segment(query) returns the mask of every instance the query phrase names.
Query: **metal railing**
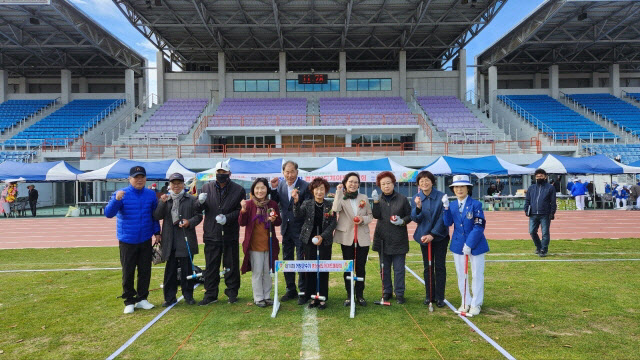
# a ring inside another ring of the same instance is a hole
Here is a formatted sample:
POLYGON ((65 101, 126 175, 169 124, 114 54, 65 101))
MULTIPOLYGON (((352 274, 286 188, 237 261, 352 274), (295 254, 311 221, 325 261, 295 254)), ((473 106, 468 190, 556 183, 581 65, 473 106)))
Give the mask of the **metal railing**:
POLYGON ((116 140, 138 120, 136 116, 139 111, 142 115, 151 107, 155 104, 157 104, 157 95, 152 93, 137 105, 120 117, 121 118, 111 126, 104 130, 99 134, 86 141, 93 141, 97 136, 104 137, 104 144, 109 144, 116 140))
POLYGON ((349 145, 342 143, 317 143, 257 144, 207 144, 181 145, 175 144, 103 146, 84 143, 82 153, 84 159, 115 159, 119 158, 138 159, 189 158, 251 157, 256 156, 276 157, 289 156, 359 156, 363 155, 390 156, 466 155, 513 154, 541 154, 541 144, 539 139, 534 137, 528 140, 512 141, 495 141, 464 143, 434 142, 371 143, 356 143, 349 145))
POLYGON ((58 110, 61 106, 60 101, 62 97, 57 97, 52 104, 37 111, 26 118, 22 119, 19 123, 15 124, 10 128, 5 131, 5 135, 6 134, 13 136, 17 132, 21 131, 26 124, 46 111, 52 110, 52 113, 58 110))

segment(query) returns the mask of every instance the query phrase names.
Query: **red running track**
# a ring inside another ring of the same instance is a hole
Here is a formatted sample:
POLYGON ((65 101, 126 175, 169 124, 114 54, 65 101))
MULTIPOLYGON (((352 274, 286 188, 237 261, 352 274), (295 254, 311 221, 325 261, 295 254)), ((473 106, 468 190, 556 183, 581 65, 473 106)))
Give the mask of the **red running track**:
MULTIPOLYGON (((102 217, 81 217, 77 218, 33 218, 1 219, 0 223, 4 228, 0 236, 0 249, 34 248, 86 247, 109 246, 117 246, 116 229, 116 220, 102 217)), ((552 239, 619 238, 638 237, 637 225, 640 212, 611 210, 589 210, 587 211, 561 211, 556 214, 556 220, 552 221, 551 228, 552 239)), ((530 239, 528 232, 528 220, 521 211, 502 211, 498 212, 485 212, 487 223, 485 231, 487 238, 499 240, 530 239)), ((412 223, 408 225, 410 237, 415 230, 417 224, 412 223)), ((202 225, 198 225, 198 238, 202 243, 202 225)), ((375 227, 375 221, 370 226, 372 234, 375 227)), ((242 228, 240 238, 243 238, 244 232, 242 228)))

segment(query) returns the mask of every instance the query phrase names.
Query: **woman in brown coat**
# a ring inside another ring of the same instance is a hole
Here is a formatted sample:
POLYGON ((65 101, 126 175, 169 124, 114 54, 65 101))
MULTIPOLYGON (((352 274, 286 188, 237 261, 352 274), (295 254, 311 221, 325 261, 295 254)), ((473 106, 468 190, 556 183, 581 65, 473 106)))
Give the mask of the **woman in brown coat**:
POLYGON ((238 221, 240 226, 245 226, 245 236, 242 246, 244 254, 244 258, 241 270, 242 274, 252 270, 252 284, 254 303, 261 308, 273 304, 270 293, 272 288, 270 269, 273 269, 274 263, 278 258, 279 244, 274 227, 280 226, 282 221, 279 212, 277 203, 267 197, 269 186, 267 178, 257 178, 251 186, 251 200, 242 200, 238 221), (271 244, 269 240, 269 233, 271 237, 271 244))
MULTIPOLYGON (((373 220, 372 211, 367 196, 358 192, 360 181, 359 173, 351 172, 346 175, 338 186, 333 204, 332 211, 339 215, 333 241, 340 244, 344 260, 355 260, 355 273, 358 278, 365 279, 366 262, 371 242, 368 224, 373 220), (357 244, 355 244, 355 238, 357 228, 357 244)), ((358 304, 362 306, 367 306, 363 294, 365 285, 363 281, 356 281, 355 286, 355 297, 358 304)), ((348 273, 344 272, 344 276, 347 299, 343 304, 350 307, 351 299, 351 281, 347 279, 348 273)))

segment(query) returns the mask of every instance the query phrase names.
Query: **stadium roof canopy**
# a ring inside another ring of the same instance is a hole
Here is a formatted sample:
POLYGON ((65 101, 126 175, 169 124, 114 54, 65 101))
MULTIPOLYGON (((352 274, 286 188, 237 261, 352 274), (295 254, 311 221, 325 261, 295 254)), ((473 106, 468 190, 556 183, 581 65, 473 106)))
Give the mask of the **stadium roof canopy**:
POLYGON ((385 70, 398 68, 399 50, 407 51, 407 70, 440 69, 491 21, 507 0, 245 0, 113 0, 128 19, 141 33, 166 54, 172 62, 183 68, 187 62, 217 68, 217 52, 225 52, 227 71, 278 71, 279 52, 286 52, 288 70, 300 71, 319 70, 337 70, 339 61, 339 51, 345 51, 348 70, 385 70))
POLYGON ((496 65, 500 74, 512 74, 533 73, 546 71, 550 65, 557 64, 561 72, 588 72, 607 71, 611 63, 619 63, 621 70, 636 71, 640 70, 640 1, 630 0, 605 1, 601 0, 552 0, 544 3, 508 33, 478 56, 477 63, 480 67, 479 71, 486 74, 488 67, 496 65))
POLYGON ((133 69, 137 76, 142 76, 144 57, 123 43, 66 0, 51 0, 49 5, 8 5, 0 3, 0 68, 9 70, 11 76, 39 77, 60 77, 60 69, 68 69, 75 75, 93 77, 124 77, 124 70, 133 69))

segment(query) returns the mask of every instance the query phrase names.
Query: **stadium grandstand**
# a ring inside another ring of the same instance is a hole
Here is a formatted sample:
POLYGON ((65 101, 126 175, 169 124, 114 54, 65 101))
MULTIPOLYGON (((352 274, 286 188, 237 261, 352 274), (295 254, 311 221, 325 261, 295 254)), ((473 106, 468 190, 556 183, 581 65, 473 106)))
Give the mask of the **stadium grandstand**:
POLYGON ((476 57, 475 92, 469 96, 490 113, 493 121, 519 130, 518 138, 526 138, 535 133, 543 134, 541 139, 543 151, 559 150, 560 143, 573 143, 578 146, 575 155, 600 153, 613 158, 619 156, 625 163, 640 156, 638 145, 640 110, 637 95, 640 91, 640 64, 637 60, 640 49, 637 24, 640 19, 640 1, 615 1, 567 0, 545 2, 506 34, 476 57))

